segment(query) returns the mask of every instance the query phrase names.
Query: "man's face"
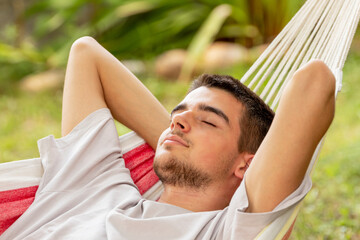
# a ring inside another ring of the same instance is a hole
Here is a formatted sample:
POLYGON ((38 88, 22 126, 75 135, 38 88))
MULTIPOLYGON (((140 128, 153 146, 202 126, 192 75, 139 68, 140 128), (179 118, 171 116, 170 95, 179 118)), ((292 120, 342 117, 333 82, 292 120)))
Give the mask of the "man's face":
POLYGON ((162 134, 159 139, 154 162, 154 169, 164 184, 174 185, 182 187, 203 188, 214 182, 221 182, 233 173, 234 161, 238 155, 238 147, 237 145, 240 132, 239 122, 242 109, 242 105, 229 93, 223 90, 215 88, 200 87, 189 93, 185 98, 172 112, 170 126, 162 134))

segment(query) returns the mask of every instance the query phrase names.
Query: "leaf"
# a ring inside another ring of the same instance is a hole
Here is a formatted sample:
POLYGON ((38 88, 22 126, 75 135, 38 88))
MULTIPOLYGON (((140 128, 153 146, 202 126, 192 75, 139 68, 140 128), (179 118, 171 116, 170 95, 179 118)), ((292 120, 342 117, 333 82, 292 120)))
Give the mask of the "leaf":
POLYGON ((210 14, 200 29, 196 34, 193 39, 188 48, 188 52, 187 57, 183 66, 180 74, 179 79, 183 81, 189 81, 194 68, 197 61, 199 61, 207 47, 212 43, 217 33, 218 33, 227 17, 231 14, 231 5, 224 4, 216 7, 210 14))

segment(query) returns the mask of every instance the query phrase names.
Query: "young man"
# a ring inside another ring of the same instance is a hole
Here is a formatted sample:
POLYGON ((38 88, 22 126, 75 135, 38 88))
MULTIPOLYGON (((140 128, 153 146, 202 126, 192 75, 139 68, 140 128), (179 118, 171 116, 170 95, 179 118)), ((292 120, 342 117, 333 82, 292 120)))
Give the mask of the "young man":
POLYGON ((2 235, 0 239, 246 239, 252 239, 269 223, 303 198, 311 187, 311 181, 305 173, 316 145, 329 127, 334 115, 334 102, 335 80, 329 69, 321 61, 312 61, 299 70, 285 89, 272 124, 272 113, 256 96, 228 76, 204 75, 195 82, 188 95, 169 115, 159 103, 134 75, 92 38, 84 37, 74 43, 70 53, 65 82, 63 106, 62 133, 64 137, 56 139, 50 136, 39 141, 39 148, 45 171, 34 202, 26 212, 2 235), (165 190, 158 202, 142 199, 124 165, 112 116, 142 136, 156 151, 154 168, 164 184, 165 190))

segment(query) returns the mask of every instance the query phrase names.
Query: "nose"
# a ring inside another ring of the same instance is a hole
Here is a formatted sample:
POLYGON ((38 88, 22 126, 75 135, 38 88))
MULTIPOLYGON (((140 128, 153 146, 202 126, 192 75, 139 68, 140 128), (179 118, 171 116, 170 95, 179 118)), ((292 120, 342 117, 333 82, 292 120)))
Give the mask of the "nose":
POLYGON ((172 119, 170 127, 171 130, 178 130, 185 133, 189 132, 191 128, 190 121, 190 114, 187 110, 186 112, 178 113, 173 116, 172 119))

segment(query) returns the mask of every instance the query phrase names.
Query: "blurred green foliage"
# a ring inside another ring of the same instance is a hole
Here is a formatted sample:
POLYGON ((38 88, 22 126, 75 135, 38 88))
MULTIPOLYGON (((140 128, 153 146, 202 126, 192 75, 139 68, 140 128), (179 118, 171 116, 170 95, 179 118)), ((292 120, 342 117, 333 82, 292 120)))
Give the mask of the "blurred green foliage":
POLYGON ((227 19, 215 39, 237 42, 247 46, 251 46, 271 40, 282 28, 303 2, 303 0, 290 1, 282 0, 187 0, 179 1, 157 0, 125 0, 121 1, 109 0, 58 0, 36 1, 14 0, 13 9, 16 10, 14 19, 3 27, 3 31, 0 31, 0 86, 0 93, 10 84, 17 81, 27 74, 65 66, 69 50, 74 40, 85 35, 90 35, 97 39, 103 46, 119 58, 135 59, 133 58, 151 59, 166 50, 176 48, 187 48, 192 39, 211 12, 217 6, 225 3, 230 5, 233 13, 227 19), (283 14, 278 14, 279 10, 283 14))

